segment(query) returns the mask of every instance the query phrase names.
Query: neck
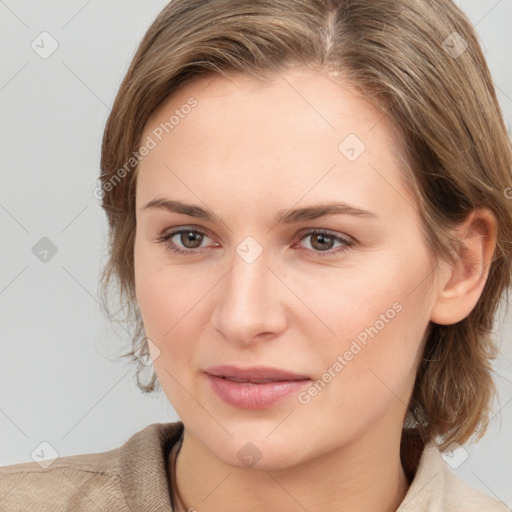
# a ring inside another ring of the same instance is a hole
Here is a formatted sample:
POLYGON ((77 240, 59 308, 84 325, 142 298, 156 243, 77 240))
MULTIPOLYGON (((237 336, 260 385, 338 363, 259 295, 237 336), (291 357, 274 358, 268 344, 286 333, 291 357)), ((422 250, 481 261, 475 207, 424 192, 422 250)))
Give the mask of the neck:
POLYGON ((202 512, 252 510, 278 511, 329 510, 333 511, 356 512, 371 510, 375 512, 394 512, 403 500, 409 485, 400 461, 400 434, 385 439, 373 437, 370 441, 364 437, 317 457, 283 469, 268 471, 263 469, 234 467, 213 456, 201 442, 185 429, 183 442, 176 465, 177 486, 187 511, 195 509, 202 512))

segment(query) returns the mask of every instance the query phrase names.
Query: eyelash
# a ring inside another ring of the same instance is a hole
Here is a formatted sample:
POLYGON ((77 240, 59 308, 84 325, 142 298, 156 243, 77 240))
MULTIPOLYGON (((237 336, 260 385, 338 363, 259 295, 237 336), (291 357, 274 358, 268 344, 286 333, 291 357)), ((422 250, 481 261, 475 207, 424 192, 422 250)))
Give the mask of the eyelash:
MULTIPOLYGON (((304 234, 299 241, 300 242, 312 235, 325 235, 332 238, 336 242, 342 243, 344 247, 335 251, 316 251, 312 249, 304 249, 311 252, 320 257, 331 256, 338 256, 345 252, 346 250, 355 245, 354 241, 344 238, 324 230, 311 230, 304 234)), ((164 244, 166 248, 180 255, 187 255, 198 254, 201 250, 185 249, 178 248, 171 240, 176 235, 190 232, 201 235, 208 236, 206 233, 198 230, 187 228, 182 228, 165 234, 162 234, 157 237, 156 242, 164 244)))

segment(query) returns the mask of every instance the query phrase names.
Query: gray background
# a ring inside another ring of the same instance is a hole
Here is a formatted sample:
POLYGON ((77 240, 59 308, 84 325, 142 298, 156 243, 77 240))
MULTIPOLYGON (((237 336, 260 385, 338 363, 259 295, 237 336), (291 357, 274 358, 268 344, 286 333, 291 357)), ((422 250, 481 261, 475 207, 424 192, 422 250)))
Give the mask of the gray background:
MULTIPOLYGON (((52 445, 60 456, 103 451, 118 447, 133 434, 151 423, 174 421, 178 418, 164 395, 143 395, 135 384, 134 368, 115 357, 129 347, 125 331, 111 327, 100 311, 97 300, 99 271, 106 259, 106 219, 93 194, 98 174, 102 131, 118 87, 140 39, 167 0, 96 0, 50 1, 0 0, 0 130, 1 169, 0 224, 2 243, 0 274, 1 349, 0 356, 0 466, 27 461, 44 440, 52 445), (53 54, 44 60, 30 46, 44 30, 50 33, 59 46, 53 54), (43 263, 32 251, 44 236, 51 240, 58 251, 43 263)), ((467 457, 455 471, 464 481, 512 505, 512 343, 512 315, 510 311, 497 329, 503 352, 495 367, 500 396, 487 435, 478 444, 465 446, 467 457)), ((512 122, 512 30, 512 0, 467 0, 458 2, 476 26, 481 37, 509 130, 512 122)), ((466 453, 459 451, 453 466, 463 460, 466 453)))

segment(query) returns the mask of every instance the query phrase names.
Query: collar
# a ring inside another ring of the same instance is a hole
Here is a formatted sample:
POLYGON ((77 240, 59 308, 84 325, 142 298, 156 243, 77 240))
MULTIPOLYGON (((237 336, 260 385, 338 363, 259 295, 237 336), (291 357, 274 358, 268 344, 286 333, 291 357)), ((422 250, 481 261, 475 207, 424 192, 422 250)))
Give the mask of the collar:
POLYGON ((120 476, 121 486, 125 495, 130 510, 138 512, 172 512, 170 499, 168 455, 172 447, 179 438, 183 429, 183 423, 180 421, 171 423, 156 423, 148 426, 133 436, 121 447, 120 462, 120 476))
MULTIPOLYGON (((184 427, 181 421, 170 423, 156 423, 150 425, 130 438, 121 448, 120 459, 120 482, 129 507, 132 511, 143 512, 172 512, 170 497, 170 479, 168 461, 170 451, 181 435, 184 427)), ((404 463, 404 454, 408 456, 407 462, 408 468, 406 472, 411 482, 409 490, 396 512, 429 511, 442 511, 443 497, 446 491, 447 468, 436 445, 431 441, 425 445, 414 441, 413 437, 405 435, 402 440, 401 455, 404 463)))

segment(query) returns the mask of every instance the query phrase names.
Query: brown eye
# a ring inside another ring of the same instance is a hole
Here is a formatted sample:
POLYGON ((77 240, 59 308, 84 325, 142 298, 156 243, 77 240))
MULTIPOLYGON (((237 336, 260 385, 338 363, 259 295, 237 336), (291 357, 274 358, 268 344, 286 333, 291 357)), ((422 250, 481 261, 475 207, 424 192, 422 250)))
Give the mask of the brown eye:
POLYGON ((301 242, 305 240, 309 240, 309 247, 305 247, 318 256, 337 256, 355 244, 353 240, 336 235, 332 233, 321 231, 311 231, 302 237, 301 242))
POLYGON ((178 254, 187 255, 197 254, 201 252, 204 246, 200 247, 204 240, 210 238, 202 231, 184 228, 160 235, 156 240, 157 243, 162 243, 169 249, 178 254))
POLYGON ((311 239, 311 246, 316 250, 322 251, 331 249, 334 242, 334 237, 321 233, 310 235, 311 239))
POLYGON ((192 249, 196 248, 200 246, 203 239, 203 235, 198 232, 194 231, 183 231, 179 234, 180 236, 180 241, 183 246, 188 249, 192 249))

